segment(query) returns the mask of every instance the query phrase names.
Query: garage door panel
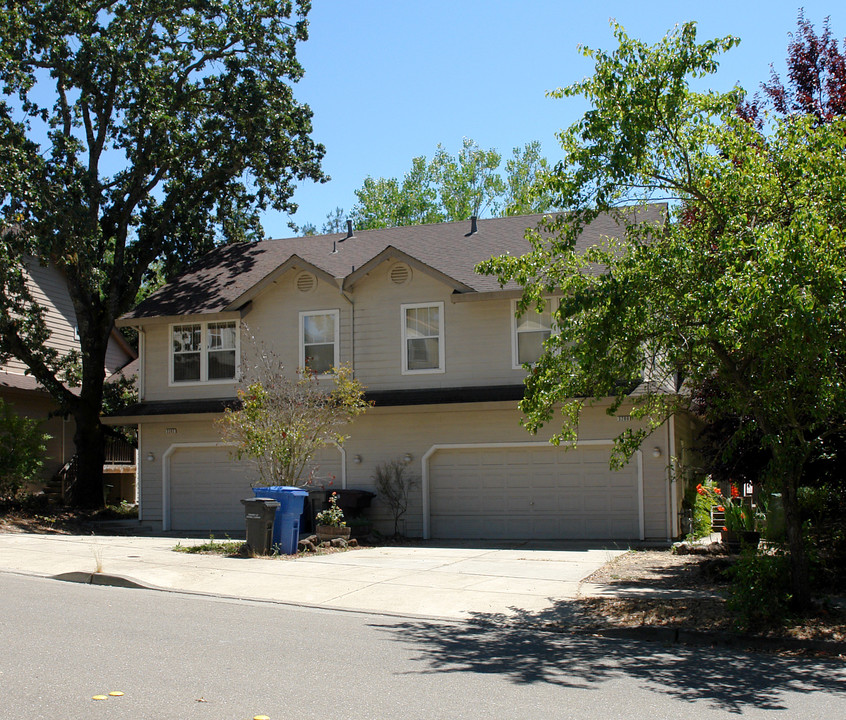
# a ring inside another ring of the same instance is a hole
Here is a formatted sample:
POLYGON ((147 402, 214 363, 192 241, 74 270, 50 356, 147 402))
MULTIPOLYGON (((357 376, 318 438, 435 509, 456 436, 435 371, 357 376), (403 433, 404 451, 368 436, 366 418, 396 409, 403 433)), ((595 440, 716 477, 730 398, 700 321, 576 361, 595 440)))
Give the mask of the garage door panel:
POLYGON ((239 500, 252 496, 251 482, 254 478, 251 466, 232 459, 227 448, 203 447, 177 449, 170 459, 170 526, 172 530, 178 530, 206 532, 223 531, 244 532, 244 507, 239 500))
POLYGON ((552 447, 525 448, 439 450, 430 461, 429 493, 431 533, 433 537, 506 539, 513 538, 553 539, 636 538, 640 533, 637 471, 634 466, 628 466, 617 472, 608 468, 609 449, 588 447, 568 451, 552 447))

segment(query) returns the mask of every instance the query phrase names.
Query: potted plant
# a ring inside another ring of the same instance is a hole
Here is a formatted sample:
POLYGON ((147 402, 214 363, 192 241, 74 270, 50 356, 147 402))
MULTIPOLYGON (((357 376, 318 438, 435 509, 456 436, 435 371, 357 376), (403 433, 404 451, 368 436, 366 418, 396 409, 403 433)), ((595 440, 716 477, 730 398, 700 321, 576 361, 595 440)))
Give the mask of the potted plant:
POLYGON ((725 515, 725 526, 722 533, 723 541, 727 543, 731 549, 736 551, 744 544, 756 549, 760 540, 760 533, 756 529, 756 516, 753 509, 742 504, 738 497, 733 497, 728 500, 723 508, 725 515))
POLYGON ((348 540, 350 536, 350 528, 345 524, 343 511, 337 504, 338 496, 336 492, 332 492, 329 501, 329 508, 320 512, 315 516, 316 528, 316 534, 321 541, 325 541, 340 537, 348 540))

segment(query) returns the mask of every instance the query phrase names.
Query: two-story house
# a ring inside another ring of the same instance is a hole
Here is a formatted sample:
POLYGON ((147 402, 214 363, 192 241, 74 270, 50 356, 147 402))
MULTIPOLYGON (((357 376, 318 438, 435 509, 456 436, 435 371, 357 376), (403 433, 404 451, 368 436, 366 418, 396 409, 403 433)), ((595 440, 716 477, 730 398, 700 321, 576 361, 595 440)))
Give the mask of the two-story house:
MULTIPOLYGON (((64 419, 56 413, 57 405, 48 392, 27 371, 26 364, 13 357, 0 366, 0 398, 11 405, 18 414, 42 421, 42 431, 51 436, 46 448, 43 476, 48 481, 65 465, 70 462, 75 454, 74 438, 75 428, 72 419, 64 419)), ((45 320, 50 333, 48 344, 63 354, 80 350, 76 313, 62 272, 54 264, 42 265, 32 259, 26 261, 27 283, 34 299, 45 311, 45 320)), ((118 331, 114 330, 109 342, 104 371, 107 378, 121 374, 131 377, 136 353, 126 342, 118 331)), ((108 481, 118 486, 114 495, 131 499, 135 496, 131 480, 134 469, 134 456, 117 447, 120 463, 108 464, 112 458, 107 457, 106 471, 112 474, 108 481)))
MULTIPOLYGON (((530 249, 524 235, 542 216, 522 216, 275 240, 217 248, 118 322, 137 327, 140 334, 139 405, 111 423, 138 423, 140 503, 144 522, 171 531, 242 530, 244 522, 240 498, 250 496, 251 467, 234 459, 214 423, 235 397, 243 326, 276 351, 291 372, 307 364, 319 374, 340 363, 350 364, 375 405, 349 426, 345 445, 322 452, 319 475, 337 477, 336 486, 373 490, 373 467, 387 460, 403 457, 420 480, 406 516, 405 534, 436 538, 665 538, 676 535, 681 495, 668 468, 682 443, 689 441, 690 423, 677 418, 656 432, 623 470, 609 470, 610 445, 628 417, 609 417, 601 407, 585 411, 578 449, 567 451, 548 444, 548 436, 531 436, 519 425, 525 363, 536 359, 552 329, 549 312, 514 317, 520 290, 474 272, 476 263, 503 252, 519 256, 530 249)), ((606 216, 591 224, 579 242, 585 247, 621 232, 616 223, 606 216)), ((664 205, 640 208, 639 221, 661 222, 664 205)))

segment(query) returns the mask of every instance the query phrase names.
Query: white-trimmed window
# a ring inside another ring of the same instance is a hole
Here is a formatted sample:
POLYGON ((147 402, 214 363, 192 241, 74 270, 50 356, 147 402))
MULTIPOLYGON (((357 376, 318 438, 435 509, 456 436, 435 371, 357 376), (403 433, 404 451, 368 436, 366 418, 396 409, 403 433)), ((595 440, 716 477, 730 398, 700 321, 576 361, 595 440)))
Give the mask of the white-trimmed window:
POLYGON ((299 361, 300 367, 307 368, 319 375, 326 375, 339 364, 339 309, 318 311, 300 312, 299 317, 300 356, 299 361))
POLYGON ((230 382, 235 379, 238 362, 239 346, 238 325, 236 321, 217 321, 174 325, 171 326, 171 352, 170 383, 215 382, 230 382))
POLYGON ((443 334, 444 330, 443 315, 444 306, 442 302, 431 303, 401 304, 402 339, 402 374, 444 372, 444 347, 443 334))
POLYGON ((517 300, 512 302, 512 341, 513 369, 520 369, 524 363, 537 363, 544 349, 544 343, 551 335, 553 326, 551 306, 549 302, 542 312, 537 312, 534 307, 528 308, 521 316, 517 318, 517 300))

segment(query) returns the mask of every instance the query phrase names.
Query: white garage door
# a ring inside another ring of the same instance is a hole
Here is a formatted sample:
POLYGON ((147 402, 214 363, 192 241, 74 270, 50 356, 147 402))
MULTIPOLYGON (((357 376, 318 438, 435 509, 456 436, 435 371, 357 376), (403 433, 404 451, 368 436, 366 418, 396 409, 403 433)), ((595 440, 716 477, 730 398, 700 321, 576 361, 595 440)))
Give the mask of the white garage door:
POLYGON ((602 444, 568 451, 548 446, 533 448, 484 448, 439 450, 430 459, 429 486, 431 534, 434 538, 503 539, 634 539, 640 536, 639 482, 636 459, 619 471, 609 470, 610 445, 602 444))
POLYGON ((170 459, 170 529, 177 530, 207 532, 231 531, 241 533, 245 532, 244 507, 239 500, 253 496, 250 482, 253 477, 251 467, 248 463, 235 461, 230 458, 230 448, 201 447, 197 448, 182 448, 175 450, 170 459))

